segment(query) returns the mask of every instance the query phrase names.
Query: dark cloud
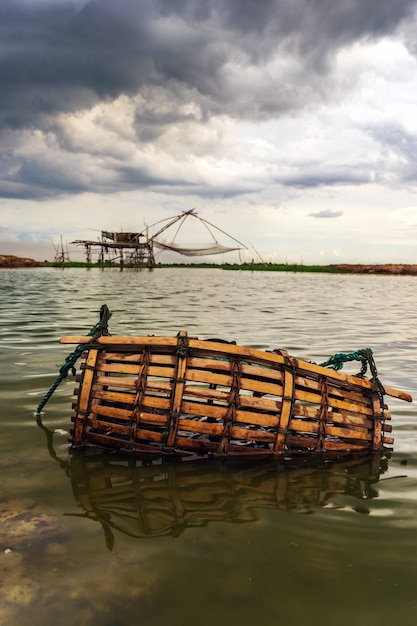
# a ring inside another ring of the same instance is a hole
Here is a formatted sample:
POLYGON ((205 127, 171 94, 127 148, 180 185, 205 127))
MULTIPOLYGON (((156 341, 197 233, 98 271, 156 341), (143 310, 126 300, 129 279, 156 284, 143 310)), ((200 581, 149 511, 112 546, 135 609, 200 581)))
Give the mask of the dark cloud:
POLYGON ((357 164, 347 163, 343 165, 336 166, 322 162, 315 164, 301 164, 294 174, 277 178, 282 185, 303 189, 325 186, 331 187, 337 185, 343 184, 350 185, 359 185, 369 183, 373 178, 376 164, 372 162, 357 164))
MULTIPOLYGON (((354 42, 381 37, 395 32, 407 23, 416 5, 416 0, 343 0, 256 0, 49 0, 0 0, 0 142, 4 147, 5 132, 41 131, 52 138, 57 148, 52 154, 65 153, 66 159, 47 158, 40 149, 27 153, 24 148, 24 140, 19 133, 0 159, 0 197, 48 197, 57 193, 77 193, 99 189, 104 192, 137 186, 173 184, 165 174, 152 173, 144 166, 128 162, 120 164, 111 147, 102 152, 104 165, 92 165, 86 157, 86 152, 93 159, 101 149, 93 140, 90 147, 72 141, 59 116, 75 114, 123 96, 132 100, 134 108, 132 125, 138 145, 150 143, 162 136, 171 125, 203 124, 215 115, 225 115, 236 119, 265 120, 301 110, 332 97, 334 85, 331 73, 333 59, 340 49, 354 42)), ((324 175, 311 170, 309 174, 295 174, 280 182, 298 187, 332 184, 332 180, 367 180, 366 175, 334 172, 324 175)))
MULTIPOLYGON (((359 39, 382 36, 394 31, 416 5, 411 0, 352 0, 336 3, 331 0, 245 0, 176 0, 95 0, 84 4, 21 2, 17 0, 2 0, 0 7, 0 121, 15 127, 35 124, 40 115, 79 110, 101 100, 138 92, 145 86, 179 84, 192 89, 201 97, 206 109, 251 116, 260 110, 275 113, 271 100, 264 102, 264 93, 254 93, 244 80, 244 67, 248 64, 260 65, 275 55, 295 54, 306 70, 304 78, 311 85, 308 73, 321 72, 338 48, 359 39), (231 87, 227 72, 230 62, 243 73, 231 87)), ((292 99, 279 97, 280 76, 276 75, 275 112, 296 105, 296 94, 292 99)), ((282 88, 289 89, 286 76, 282 88)))
POLYGON ((339 210, 324 209, 319 211, 310 213, 309 215, 315 218, 335 218, 339 217, 343 215, 343 211, 339 209, 339 210))

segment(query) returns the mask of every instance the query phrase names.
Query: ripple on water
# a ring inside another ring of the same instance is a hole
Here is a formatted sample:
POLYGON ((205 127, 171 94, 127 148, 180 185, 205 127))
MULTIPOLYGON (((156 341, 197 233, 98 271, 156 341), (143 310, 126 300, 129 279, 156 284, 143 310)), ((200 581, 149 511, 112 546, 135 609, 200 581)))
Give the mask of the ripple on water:
POLYGON ((97 321, 100 305, 106 302, 113 313, 110 323, 111 334, 167 334, 173 336, 182 328, 199 337, 220 337, 263 349, 284 348, 297 356, 321 362, 335 353, 371 346, 383 383, 407 390, 417 398, 417 328, 413 320, 417 295, 415 277, 344 276, 167 269, 150 272, 129 272, 40 269, 0 272, 0 508, 16 513, 15 528, 7 522, 8 536, 16 545, 5 543, 0 555, 0 575, 8 583, 0 589, 0 621, 18 626, 55 623, 57 614, 61 623, 87 626, 101 624, 137 624, 137 617, 153 626, 169 623, 208 625, 239 622, 240 626, 281 622, 317 625, 325 619, 343 626, 350 624, 388 626, 395 622, 410 626, 415 623, 417 464, 416 407, 393 401, 392 407, 396 451, 377 472, 353 466, 276 468, 253 465, 231 469, 223 464, 186 467, 170 462, 146 462, 139 470, 131 459, 117 465, 117 456, 76 461, 66 448, 66 434, 71 427, 73 379, 66 380, 44 409, 42 431, 32 414, 70 350, 58 344, 59 336, 87 334, 97 321), (22 524, 32 532, 24 536, 22 524))

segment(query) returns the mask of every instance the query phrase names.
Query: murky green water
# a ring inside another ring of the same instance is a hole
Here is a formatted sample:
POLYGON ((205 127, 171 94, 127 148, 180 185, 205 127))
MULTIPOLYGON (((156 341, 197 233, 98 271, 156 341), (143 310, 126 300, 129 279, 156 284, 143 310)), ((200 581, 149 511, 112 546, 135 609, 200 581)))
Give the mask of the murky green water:
POLYGON ((414 277, 346 276, 163 269, 150 272, 39 269, 0 271, 0 624, 107 626, 142 624, 149 626, 176 624, 271 626, 281 623, 383 626, 394 623, 413 626, 417 619, 417 405, 390 401, 396 443, 391 458, 369 457, 322 464, 286 465, 270 461, 255 464, 206 461, 182 463, 156 461, 151 463, 118 455, 70 455, 67 446, 74 381, 68 378, 46 406, 41 429, 32 414, 64 360, 69 348, 58 344, 60 335, 87 333, 96 322, 101 303, 107 303, 113 314, 110 324, 112 334, 176 334, 180 328, 200 337, 215 336, 262 348, 286 348, 290 353, 320 362, 336 352, 372 347, 382 382, 409 392, 417 399, 417 326, 415 322, 417 282, 414 277))

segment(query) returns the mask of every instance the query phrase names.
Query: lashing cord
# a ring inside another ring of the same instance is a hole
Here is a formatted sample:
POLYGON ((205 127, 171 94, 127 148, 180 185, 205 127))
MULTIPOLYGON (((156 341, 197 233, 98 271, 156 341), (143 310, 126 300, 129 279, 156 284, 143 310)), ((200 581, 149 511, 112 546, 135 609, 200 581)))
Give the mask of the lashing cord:
POLYGON ((341 370, 345 362, 354 361, 361 361, 361 370, 356 376, 362 377, 365 375, 369 364, 369 367, 371 372, 373 385, 372 390, 378 393, 382 396, 386 392, 378 377, 378 373, 373 356, 372 348, 365 348, 352 353, 338 353, 329 358, 326 362, 319 364, 323 367, 329 367, 335 370, 341 370))
MULTIPOLYGON (((79 344, 66 358, 64 364, 60 367, 58 376, 47 393, 45 395, 35 411, 35 416, 39 416, 42 410, 61 382, 67 377, 70 370, 74 377, 76 372, 75 367, 75 363, 80 357, 84 350, 88 348, 89 344, 79 344)), ((87 335, 92 337, 90 343, 92 343, 101 336, 105 336, 109 335, 108 328, 108 321, 111 317, 111 313, 105 304, 100 307, 100 319, 93 327, 87 335)))

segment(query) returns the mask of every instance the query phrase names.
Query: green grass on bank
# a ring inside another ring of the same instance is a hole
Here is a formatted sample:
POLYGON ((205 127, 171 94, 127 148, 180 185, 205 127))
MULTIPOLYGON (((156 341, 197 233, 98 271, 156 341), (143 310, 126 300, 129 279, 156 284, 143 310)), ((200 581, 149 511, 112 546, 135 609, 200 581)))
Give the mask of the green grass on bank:
POLYGON ((317 272, 334 273, 338 270, 333 266, 308 265, 298 264, 294 264, 258 263, 246 263, 242 264, 229 264, 221 265, 222 269, 235 270, 264 271, 274 271, 297 272, 317 272))
MULTIPOLYGON (((319 272, 334 273, 338 270, 333 266, 323 266, 317 265, 262 263, 223 264, 199 263, 192 264, 180 263, 173 263, 167 264, 161 263, 157 263, 154 269, 165 268, 184 268, 188 269, 203 268, 208 268, 237 271, 274 271, 297 272, 319 272)), ((108 268, 117 269, 132 269, 132 266, 128 264, 123 265, 106 263, 105 264, 81 262, 67 262, 63 263, 53 262, 45 262, 45 266, 51 267, 68 268, 99 268, 104 269, 108 268)), ((143 264, 138 266, 133 267, 133 269, 148 269, 147 265, 143 264)))

